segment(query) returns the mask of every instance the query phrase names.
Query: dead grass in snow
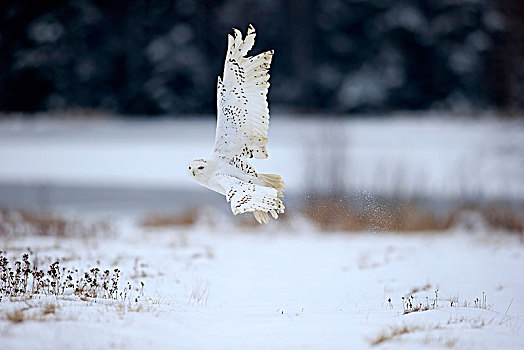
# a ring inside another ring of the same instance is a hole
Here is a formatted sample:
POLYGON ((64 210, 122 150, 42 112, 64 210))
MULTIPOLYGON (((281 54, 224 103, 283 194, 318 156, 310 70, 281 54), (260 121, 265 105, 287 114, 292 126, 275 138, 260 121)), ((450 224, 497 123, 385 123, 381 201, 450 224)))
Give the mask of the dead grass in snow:
MULTIPOLYGON (((494 202, 485 204, 479 203, 472 203, 460 205, 453 209, 437 211, 423 208, 414 201, 399 199, 395 199, 365 198, 366 202, 359 205, 350 204, 344 197, 316 197, 312 196, 303 207, 303 213, 323 231, 377 231, 400 232, 439 231, 447 230, 458 225, 473 225, 467 219, 476 213, 475 225, 484 224, 491 229, 506 231, 521 234, 524 240, 524 210, 518 206, 514 207, 507 204, 494 202)), ((476 229, 474 226, 469 229, 476 229)))
POLYGON ((67 219, 53 213, 45 212, 30 212, 32 211, 0 209, 0 237, 40 236, 67 237, 106 237, 114 235, 114 228, 111 222, 107 221, 97 221, 89 222, 67 219))
POLYGON ((420 325, 411 325, 403 324, 401 325, 397 325, 390 327, 379 332, 376 336, 372 338, 370 342, 372 346, 374 346, 390 341, 394 340, 405 334, 423 331, 427 328, 420 325))

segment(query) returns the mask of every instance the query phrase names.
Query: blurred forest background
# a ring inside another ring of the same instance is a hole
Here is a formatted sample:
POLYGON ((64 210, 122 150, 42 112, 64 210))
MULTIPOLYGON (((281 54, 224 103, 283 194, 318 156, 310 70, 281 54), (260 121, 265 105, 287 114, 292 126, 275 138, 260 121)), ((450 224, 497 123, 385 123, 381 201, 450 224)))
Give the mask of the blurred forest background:
POLYGON ((221 72, 227 43, 226 36, 234 26, 244 31, 251 22, 259 32, 254 52, 276 49, 269 98, 273 110, 290 112, 383 113, 398 110, 423 110, 430 109, 458 111, 499 110, 509 113, 521 111, 524 105, 524 2, 517 0, 431 0, 376 1, 356 0, 225 0, 221 1, 161 0, 90 0, 50 1, 1 1, 0 6, 0 112, 32 112, 53 110, 90 109, 126 115, 211 114, 215 113, 215 80, 221 72))

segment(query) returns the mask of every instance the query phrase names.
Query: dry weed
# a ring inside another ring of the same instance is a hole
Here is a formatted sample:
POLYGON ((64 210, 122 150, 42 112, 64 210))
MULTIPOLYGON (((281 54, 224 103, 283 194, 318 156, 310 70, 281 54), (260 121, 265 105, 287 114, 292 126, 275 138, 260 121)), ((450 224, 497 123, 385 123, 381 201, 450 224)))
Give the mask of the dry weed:
POLYGON ((464 213, 469 212, 478 213, 491 228, 524 234, 524 211, 521 207, 506 205, 502 203, 484 204, 480 203, 464 205, 442 210, 423 208, 418 202, 409 200, 376 198, 368 195, 360 199, 362 203, 351 203, 343 196, 324 196, 310 197, 303 209, 304 214, 325 231, 337 230, 344 231, 381 231, 400 232, 441 231, 459 225, 464 218, 464 213))
POLYGON ((188 301, 188 305, 197 305, 199 304, 205 306, 207 305, 209 294, 209 286, 207 282, 200 280, 193 287, 190 295, 188 301))
POLYGON ((141 227, 154 228, 162 228, 174 226, 186 226, 193 225, 197 220, 199 216, 198 210, 194 209, 190 209, 178 214, 151 214, 145 217, 140 223, 141 227))
MULTIPOLYGON (((413 294, 422 290, 417 287, 414 287, 411 292, 401 297, 404 315, 412 313, 438 309, 444 307, 471 307, 490 310, 493 305, 488 303, 486 293, 482 292, 482 298, 476 298, 471 302, 468 303, 467 299, 460 303, 458 296, 443 299, 439 297, 439 289, 434 289, 434 297, 425 296, 425 298, 415 297, 413 294)), ((393 307, 391 298, 387 298, 388 306, 391 310, 393 307)), ((429 283, 421 288, 431 287, 429 283)))
POLYGON ((443 230, 449 228, 449 223, 446 219, 417 208, 414 204, 408 203, 376 203, 370 204, 360 207, 350 204, 342 198, 316 198, 307 202, 303 210, 305 215, 320 226, 321 230, 364 231, 387 231, 406 232, 436 230, 443 230))
POLYGON ((5 317, 6 315, 6 319, 14 323, 20 323, 24 321, 25 320, 24 316, 23 311, 22 309, 16 309, 16 310, 8 312, 6 312, 5 317))
POLYGON ((101 235, 105 237, 114 234, 114 229, 111 223, 106 221, 88 222, 82 222, 63 218, 51 213, 39 212, 39 213, 27 211, 14 211, 6 209, 0 209, 0 236, 30 236, 34 235, 41 236, 72 237, 91 237, 101 235))
POLYGON ((375 346, 394 339, 399 337, 402 335, 419 331, 425 330, 425 327, 418 325, 409 325, 403 324, 399 326, 397 325, 383 330, 375 337, 371 341, 371 345, 375 346))
POLYGON ((520 233, 524 235, 524 211, 522 207, 513 207, 507 204, 496 202, 482 206, 473 204, 464 205, 449 217, 452 224, 456 224, 461 218, 464 213, 471 212, 478 213, 491 228, 498 229, 510 232, 520 233))
MULTIPOLYGON (((28 300, 38 294, 58 296, 77 294, 82 300, 89 300, 89 298, 98 298, 127 301, 131 299, 132 285, 128 282, 124 288, 120 288, 120 272, 119 268, 102 270, 98 267, 94 267, 83 273, 76 269, 68 269, 61 266, 60 260, 56 260, 47 267, 40 268, 41 261, 27 253, 23 255, 22 259, 11 261, 0 250, 0 302, 3 296, 18 301, 28 300)), ((136 261, 135 273, 140 273, 140 277, 146 274, 138 268, 138 261, 136 261)), ((143 295, 144 283, 140 282, 141 287, 134 290, 143 295)))
POLYGON ((58 305, 54 303, 46 303, 44 306, 43 311, 43 315, 55 314, 58 308, 58 305))

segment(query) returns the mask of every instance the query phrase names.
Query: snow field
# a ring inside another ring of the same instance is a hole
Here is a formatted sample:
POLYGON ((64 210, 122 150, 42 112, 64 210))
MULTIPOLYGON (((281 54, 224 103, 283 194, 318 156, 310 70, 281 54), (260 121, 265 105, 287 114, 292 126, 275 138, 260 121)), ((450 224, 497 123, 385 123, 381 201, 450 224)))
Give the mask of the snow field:
POLYGON ((132 349, 155 348, 405 348, 435 347, 519 349, 524 346, 521 330, 524 313, 523 287, 524 249, 516 236, 493 232, 448 232, 401 234, 355 233, 321 233, 305 226, 295 229, 276 224, 248 229, 227 225, 217 227, 201 224, 185 228, 145 229, 128 220, 120 220, 117 236, 108 239, 84 238, 21 237, 2 241, 0 249, 18 257, 29 246, 39 255, 60 258, 63 265, 85 270, 97 265, 102 269, 118 267, 122 270, 121 284, 130 281, 134 288, 144 281, 144 292, 137 302, 94 299, 83 301, 76 295, 34 298, 25 302, 11 302, 5 298, 0 304, 0 349, 50 348, 101 349, 110 347, 132 349), (437 305, 426 311, 414 311, 405 315, 402 297, 409 298, 413 295, 414 305, 433 303, 438 288, 437 305), (9 321, 5 315, 24 308, 22 322, 9 321), (483 298, 483 292, 487 302, 476 308, 475 300, 483 298), (44 316, 44 310, 55 304, 55 311, 44 316))
MULTIPOLYGON (((12 259, 19 259, 29 246, 42 259, 61 261, 61 266, 86 271, 95 266, 101 269, 121 269, 121 291, 129 280, 132 296, 123 301, 69 295, 57 296, 36 295, 25 302, 4 296, 0 302, 0 349, 183 349, 352 348, 418 349, 422 348, 522 349, 524 248, 518 236, 490 230, 480 223, 444 232, 400 234, 384 233, 321 232, 304 222, 293 223, 293 208, 289 207, 292 224, 280 221, 257 227, 237 227, 238 216, 224 222, 199 221, 193 226, 152 229, 139 226, 140 217, 131 216, 123 207, 130 203, 114 203, 115 208, 101 207, 97 213, 117 212, 115 235, 71 237, 7 236, 0 239, 0 249, 12 259)), ((260 173, 281 173, 289 193, 304 199, 311 191, 327 184, 308 181, 330 175, 320 172, 311 174, 326 154, 344 155, 342 164, 343 184, 349 191, 434 197, 523 200, 524 190, 523 173, 524 127, 520 121, 451 118, 329 119, 280 118, 273 115, 269 135, 269 160, 254 163, 260 173), (345 142, 324 144, 331 137, 345 142)), ((213 119, 142 122, 111 120, 62 122, 45 119, 32 121, 10 120, 0 123, 0 181, 5 184, 69 186, 73 185, 144 188, 199 189, 187 176, 184 168, 191 159, 207 156, 212 150, 215 124, 213 119)), ((91 208, 100 208, 96 196, 87 198, 91 208)), ((62 208, 67 215, 78 210, 73 201, 70 208, 62 208)), ((137 200, 140 211, 153 210, 137 200)), ((49 205, 43 209, 54 209, 51 195, 49 205)), ((225 201, 222 207, 230 217, 225 201)), ((82 215, 95 215, 87 209, 82 215)), ((7 197, 1 203, 13 203, 7 197)))

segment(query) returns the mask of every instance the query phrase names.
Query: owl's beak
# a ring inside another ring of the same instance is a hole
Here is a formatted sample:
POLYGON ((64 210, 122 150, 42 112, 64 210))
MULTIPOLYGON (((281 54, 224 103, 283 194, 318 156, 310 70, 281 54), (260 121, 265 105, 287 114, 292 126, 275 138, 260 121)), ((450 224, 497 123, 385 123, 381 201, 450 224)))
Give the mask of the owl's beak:
POLYGON ((193 170, 192 172, 193 176, 195 176, 195 172, 193 170))

